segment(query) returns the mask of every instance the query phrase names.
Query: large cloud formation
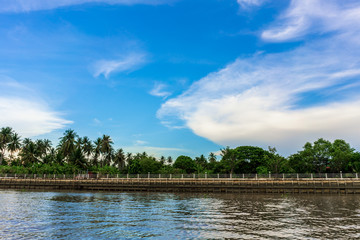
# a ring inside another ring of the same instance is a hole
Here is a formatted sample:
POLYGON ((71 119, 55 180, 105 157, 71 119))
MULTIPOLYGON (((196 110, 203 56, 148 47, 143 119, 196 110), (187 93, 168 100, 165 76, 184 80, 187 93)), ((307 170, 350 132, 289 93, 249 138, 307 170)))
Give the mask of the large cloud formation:
POLYGON ((331 139, 340 137, 359 145, 360 119, 360 97, 358 93, 360 89, 360 62, 358 57, 360 53, 360 24, 360 3, 354 1, 304 0, 293 0, 289 6, 270 27, 262 32, 261 37, 264 41, 277 42, 299 40, 305 41, 302 46, 290 51, 270 54, 262 53, 249 58, 238 59, 221 70, 210 74, 196 82, 182 94, 165 102, 156 114, 166 125, 175 126, 175 120, 180 120, 196 134, 222 145, 234 146, 244 144, 253 144, 265 147, 270 145, 275 146, 283 153, 290 153, 298 149, 306 141, 312 141, 320 137, 331 139))
POLYGON ((38 94, 31 89, 4 75, 0 75, 0 127, 10 126, 23 137, 32 137, 51 132, 55 130, 64 128, 67 125, 73 122, 63 118, 62 114, 51 109, 43 99, 39 98, 38 94))

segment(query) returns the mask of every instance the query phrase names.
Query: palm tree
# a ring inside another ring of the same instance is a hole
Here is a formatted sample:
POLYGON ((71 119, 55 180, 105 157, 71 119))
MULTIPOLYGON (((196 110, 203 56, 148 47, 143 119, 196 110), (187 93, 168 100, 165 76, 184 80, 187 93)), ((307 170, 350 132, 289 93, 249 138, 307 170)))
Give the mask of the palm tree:
POLYGON ((93 148, 94 148, 92 143, 90 139, 86 136, 82 138, 82 150, 88 160, 89 158, 89 157, 92 153, 93 152, 93 148))
POLYGON ((82 148, 77 147, 72 153, 69 159, 69 160, 72 164, 81 168, 82 169, 86 169, 87 167, 86 159, 81 149, 82 148))
POLYGON ((113 147, 112 146, 113 142, 109 135, 103 135, 103 136, 101 140, 101 151, 104 155, 105 157, 105 161, 104 163, 108 165, 111 163, 113 151, 113 147))
POLYGON ((171 156, 168 156, 167 161, 167 162, 170 166, 173 162, 173 160, 171 156))
POLYGON ((75 132, 74 130, 69 129, 65 131, 63 137, 60 138, 60 142, 58 146, 58 149, 62 152, 64 157, 68 159, 75 149, 75 145, 76 141, 75 140, 78 136, 75 132))
POLYGON ((216 158, 217 159, 215 154, 212 152, 210 153, 208 159, 210 164, 211 163, 212 164, 216 162, 216 158))
POLYGON ((101 138, 97 138, 94 142, 95 145, 94 152, 93 165, 96 166, 98 165, 100 159, 101 162, 101 150, 102 140, 101 138))
POLYGON ((121 148, 117 150, 114 157, 114 163, 117 167, 119 170, 123 169, 125 165, 125 161, 126 159, 125 154, 122 148, 121 148))
POLYGON ((20 154, 22 161, 24 165, 28 165, 40 162, 39 157, 39 152, 37 147, 35 143, 29 139, 28 139, 21 150, 20 154))
POLYGON ((167 159, 163 156, 161 156, 160 161, 160 163, 164 164, 166 160, 167 159))
POLYGON ((11 141, 8 145, 8 149, 10 152, 10 157, 12 160, 13 156, 13 153, 17 151, 21 148, 21 138, 17 133, 13 133, 11 137, 11 141))
POLYGON ((13 132, 12 128, 8 127, 2 127, 0 131, 0 165, 2 165, 2 162, 5 157, 5 153, 8 149, 8 146, 11 142, 12 137, 13 133, 13 132))

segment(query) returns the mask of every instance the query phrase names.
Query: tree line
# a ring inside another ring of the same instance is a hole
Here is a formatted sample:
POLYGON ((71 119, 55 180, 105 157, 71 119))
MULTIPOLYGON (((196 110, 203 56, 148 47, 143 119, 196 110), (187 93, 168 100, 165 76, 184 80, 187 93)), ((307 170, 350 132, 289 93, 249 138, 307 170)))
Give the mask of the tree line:
POLYGON ((136 174, 159 173, 167 174, 172 173, 193 173, 224 174, 257 173, 261 174, 268 173, 301 173, 346 172, 360 172, 360 154, 345 141, 338 139, 333 142, 321 138, 313 143, 306 142, 302 150, 286 158, 277 153, 276 148, 270 147, 266 149, 254 146, 241 146, 234 148, 227 147, 222 149, 219 158, 212 152, 207 157, 203 155, 193 158, 182 155, 173 160, 172 156, 156 158, 146 153, 125 153, 122 148, 114 149, 112 138, 107 134, 92 141, 87 136, 81 137, 72 129, 65 130, 57 146, 53 146, 50 140, 44 139, 32 140, 28 138, 23 139, 10 127, 3 127, 0 131, 0 173, 35 174, 68 174, 89 172, 109 174, 136 174))

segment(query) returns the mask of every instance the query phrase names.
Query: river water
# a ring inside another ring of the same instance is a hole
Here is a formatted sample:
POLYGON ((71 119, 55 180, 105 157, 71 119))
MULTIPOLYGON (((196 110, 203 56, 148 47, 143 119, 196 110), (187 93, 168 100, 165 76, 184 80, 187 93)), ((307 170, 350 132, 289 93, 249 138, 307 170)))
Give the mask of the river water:
POLYGON ((107 193, 85 192, 64 192, 10 191, 0 190, 0 233, 1 239, 160 239, 312 239, 353 239, 360 238, 360 196, 354 195, 236 195, 229 194, 225 195, 156 193, 107 193))

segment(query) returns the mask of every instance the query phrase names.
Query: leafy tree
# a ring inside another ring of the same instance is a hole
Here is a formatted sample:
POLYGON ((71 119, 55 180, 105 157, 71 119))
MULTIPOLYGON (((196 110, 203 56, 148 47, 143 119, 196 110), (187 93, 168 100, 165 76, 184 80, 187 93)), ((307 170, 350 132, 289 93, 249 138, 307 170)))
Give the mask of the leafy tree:
POLYGON ((238 160, 238 155, 235 149, 230 149, 230 147, 229 146, 225 147, 227 148, 221 149, 221 154, 222 158, 221 161, 225 167, 229 170, 230 174, 233 174, 234 170, 235 167, 239 159, 238 160))
POLYGON ((351 172, 355 172, 359 173, 360 171, 360 152, 354 152, 351 156, 349 160, 348 167, 353 171, 351 172))
MULTIPOLYGON (((286 159, 278 154, 277 155, 277 151, 275 147, 269 147, 269 151, 268 149, 269 154, 265 154, 266 166, 267 167, 262 169, 262 173, 264 173, 264 169, 266 169, 266 172, 269 171, 272 173, 273 173, 277 174, 281 172, 284 172, 289 169, 286 169, 287 161, 286 159)), ((260 173, 260 171, 258 171, 256 172, 260 173)))
POLYGON ((186 156, 180 155, 175 161, 173 167, 176 168, 180 169, 186 172, 187 173, 192 173, 196 171, 196 166, 194 160, 189 157, 190 156, 186 156))
POLYGON ((354 149, 350 147, 350 145, 343 140, 338 139, 333 142, 332 146, 330 164, 332 172, 333 171, 338 172, 346 169, 354 151, 354 149))
POLYGON ((197 172, 200 173, 204 171, 207 167, 208 163, 207 160, 204 155, 199 156, 201 157, 196 157, 195 159, 196 169, 197 167, 197 172))

